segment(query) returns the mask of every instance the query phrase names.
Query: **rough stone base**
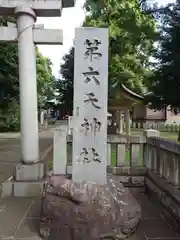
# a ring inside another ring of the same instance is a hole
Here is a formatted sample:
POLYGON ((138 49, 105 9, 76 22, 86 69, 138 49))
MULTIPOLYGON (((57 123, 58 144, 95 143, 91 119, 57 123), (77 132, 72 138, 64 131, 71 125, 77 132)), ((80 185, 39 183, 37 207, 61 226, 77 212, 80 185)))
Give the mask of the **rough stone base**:
POLYGON ((88 240, 111 239, 126 239, 131 233, 135 231, 140 219, 141 214, 140 207, 127 188, 124 188, 122 184, 113 176, 108 174, 106 186, 88 182, 76 183, 64 176, 59 176, 55 175, 48 177, 45 185, 42 202, 42 207, 40 229, 40 233, 42 237, 49 237, 55 240, 59 240, 60 238, 68 240, 77 240, 84 239, 88 240))
POLYGON ((13 180, 13 177, 12 177, 7 180, 8 181, 3 182, 1 187, 2 193, 1 198, 10 197, 10 196, 21 197, 38 197, 42 195, 44 183, 44 180, 34 181, 17 181, 13 180))

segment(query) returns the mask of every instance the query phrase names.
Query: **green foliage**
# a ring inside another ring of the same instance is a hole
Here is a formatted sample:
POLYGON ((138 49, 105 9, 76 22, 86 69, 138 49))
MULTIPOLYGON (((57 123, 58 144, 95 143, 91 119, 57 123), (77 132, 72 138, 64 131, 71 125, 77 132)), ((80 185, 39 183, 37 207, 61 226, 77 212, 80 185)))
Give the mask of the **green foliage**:
POLYGON ((179 46, 180 38, 180 1, 178 0, 172 7, 168 6, 162 13, 161 19, 162 21, 160 30, 159 35, 160 33, 159 44, 157 50, 154 56, 157 60, 156 65, 154 69, 153 75, 149 79, 149 89, 151 93, 146 97, 146 101, 150 101, 153 107, 157 109, 161 109, 168 106, 168 105, 177 110, 178 113, 180 106, 180 100, 179 96, 180 88, 180 44, 179 46))
POLYGON ((12 131, 18 131, 20 128, 20 108, 19 103, 17 103, 15 99, 12 99, 11 103, 10 101, 7 108, 8 109, 0 109, 0 132, 12 131))
POLYGON ((52 65, 51 60, 46 57, 44 57, 39 51, 37 47, 36 61, 37 69, 37 82, 38 100, 38 104, 39 108, 43 108, 45 105, 46 99, 48 99, 48 100, 52 98, 54 89, 55 87, 55 79, 52 73, 51 67, 52 65))
POLYGON ((153 49, 153 43, 156 38, 155 25, 155 21, 153 17, 143 11, 138 0, 130 0, 132 1, 120 0, 113 1, 107 0, 102 0, 100 5, 96 0, 87 0, 86 5, 86 9, 88 13, 84 25, 84 26, 109 27, 109 43, 110 41, 109 50, 109 78, 111 87, 115 82, 119 88, 122 83, 138 93, 143 93, 146 77, 149 72, 148 64, 149 62, 149 57, 153 49))
MULTIPOLYGON (((150 73, 149 62, 149 58, 153 50, 153 43, 157 36, 155 30, 156 26, 154 18, 151 14, 143 10, 139 1, 140 0, 103 0, 99 1, 95 0, 87 0, 85 7, 87 14, 83 26, 101 27, 105 27, 109 28, 109 98, 114 96, 114 85, 117 89, 123 84, 138 93, 142 94, 145 90, 147 77, 150 73)), ((65 102, 69 99, 71 100, 71 109, 72 107, 73 72, 73 64, 74 60, 73 49, 71 49, 70 53, 65 56, 64 62, 61 66, 61 73, 62 79, 59 80, 60 86, 59 88, 62 93, 62 97, 65 102)))
MULTIPOLYGON (((1 43, 0 46, 0 131, 18 131, 20 127, 20 119, 19 98, 19 80, 18 74, 19 76, 18 67, 18 48, 17 44, 1 43)), ((54 87, 54 78, 52 74, 51 67, 52 64, 49 59, 45 57, 39 52, 37 47, 37 78, 38 98, 38 102, 39 108, 43 107, 45 103, 45 98, 51 98, 54 87)), ((0 17, 0 26, 7 26, 7 21, 14 22, 14 18, 4 18, 0 17)))
POLYGON ((59 90, 60 94, 60 98, 59 100, 66 105, 66 108, 70 115, 72 113, 73 99, 73 87, 74 69, 74 48, 72 48, 69 53, 65 55, 63 59, 64 61, 64 62, 61 66, 60 73, 63 78, 57 80, 57 89, 59 90))
MULTIPOLYGON (((0 48, 0 108, 3 109, 7 109, 10 101, 12 99, 16 101, 18 101, 19 90, 18 75, 18 69, 17 65, 18 61, 17 46, 13 44, 0 43, 0 48)), ((7 20, 3 18, 0 18, 0 26, 6 26, 7 24, 7 20)), ((15 19, 9 19, 8 20, 12 21, 15 19)))

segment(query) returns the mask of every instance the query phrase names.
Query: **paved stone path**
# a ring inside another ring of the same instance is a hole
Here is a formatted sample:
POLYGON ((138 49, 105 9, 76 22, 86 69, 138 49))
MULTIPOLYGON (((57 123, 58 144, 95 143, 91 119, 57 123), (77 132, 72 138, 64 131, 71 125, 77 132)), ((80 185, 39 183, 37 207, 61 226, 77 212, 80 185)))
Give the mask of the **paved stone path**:
MULTIPOLYGON (((4 199, 0 199, 0 240, 39 240, 41 239, 38 234, 39 228, 39 223, 40 209, 41 207, 39 198, 17 198, 12 197, 4 199)), ((151 202, 141 188, 139 191, 132 189, 132 193, 140 204, 142 209, 142 218, 136 232, 128 239, 133 240, 180 240, 180 235, 165 221, 156 205, 151 202)), ((0 183, 8 179, 12 174, 13 168, 15 164, 19 163, 20 159, 20 143, 19 136, 9 135, 9 137, 0 134, 0 183)), ((40 132, 40 149, 41 157, 46 156, 45 159, 48 160, 52 158, 52 150, 49 154, 47 151, 52 146, 53 138, 53 132, 51 131, 40 132)))
MULTIPOLYGON (((42 239, 38 236, 39 227, 40 205, 40 199, 36 198, 7 198, 0 201, 0 240, 38 240, 42 239)), ((135 195, 142 208, 142 218, 137 230, 133 235, 128 238, 131 240, 180 240, 180 236, 175 230, 171 228, 168 224, 162 217, 157 206, 150 202, 144 192, 140 191, 137 195, 137 193, 135 195)))
MULTIPOLYGON (((20 163, 21 158, 20 139, 20 133, 0 133, 0 184, 5 181, 10 177, 12 176, 13 172, 14 166, 20 163)), ((58 121, 55 125, 49 125, 47 130, 39 132, 39 143, 40 159, 43 161, 47 161, 52 159, 53 157, 53 153, 52 149, 53 145, 53 139, 54 131, 55 129, 60 127, 61 126, 67 126, 67 122, 62 121, 58 121)))
POLYGON ((156 203, 152 202, 141 188, 139 191, 136 189, 132 189, 131 191, 141 206, 142 215, 140 223, 135 234, 130 237, 130 240, 180 240, 180 233, 176 233, 178 232, 170 226, 166 220, 165 220, 156 203))
MULTIPOLYGON (((15 134, 0 134, 0 184, 6 180, 11 176, 12 176, 14 166, 19 163, 20 163, 21 156, 20 145, 20 140, 19 135, 15 134)), ((40 154, 40 158, 46 160, 52 159, 52 151, 53 137, 53 133, 54 132, 50 131, 39 132, 39 138, 40 154)))

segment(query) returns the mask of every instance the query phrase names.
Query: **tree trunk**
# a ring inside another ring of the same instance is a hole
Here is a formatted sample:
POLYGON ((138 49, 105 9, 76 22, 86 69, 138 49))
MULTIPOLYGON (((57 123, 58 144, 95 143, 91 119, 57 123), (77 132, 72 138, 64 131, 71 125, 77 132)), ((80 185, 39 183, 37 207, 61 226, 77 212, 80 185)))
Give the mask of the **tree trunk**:
POLYGON ((177 141, 180 142, 180 127, 178 133, 178 137, 177 141))

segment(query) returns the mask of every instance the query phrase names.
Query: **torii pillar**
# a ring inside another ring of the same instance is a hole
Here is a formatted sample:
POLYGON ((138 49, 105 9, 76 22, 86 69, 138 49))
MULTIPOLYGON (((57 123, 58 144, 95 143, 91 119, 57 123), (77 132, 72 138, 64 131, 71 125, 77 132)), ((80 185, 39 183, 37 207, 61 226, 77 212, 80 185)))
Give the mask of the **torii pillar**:
MULTIPOLYGON (((39 139, 38 128, 37 105, 37 87, 36 64, 36 52, 34 43, 41 44, 62 44, 62 30, 58 30, 50 29, 52 30, 34 28, 34 24, 37 16, 49 17, 60 16, 64 1, 58 0, 51 1, 51 0, 44 1, 34 0, 19 0, 9 1, 5 0, 0 2, 0 14, 9 15, 15 14, 17 21, 17 27, 0 27, 0 41, 9 42, 18 42, 19 66, 20 101, 21 119, 21 164, 17 165, 15 169, 13 179, 4 183, 3 184, 3 196, 13 195, 16 196, 35 196, 40 194, 43 186, 43 179, 45 172, 44 164, 39 162, 39 139)), ((74 6, 74 0, 68 0, 64 6, 67 7, 74 6)))
POLYGON ((19 6, 15 8, 15 14, 17 18, 18 40, 19 67, 20 100, 21 124, 21 145, 22 161, 27 164, 31 163, 35 163, 39 161, 39 137, 38 132, 37 109, 37 92, 36 59, 36 54, 35 47, 33 39, 33 33, 32 29, 36 20, 36 16, 35 12, 31 8, 24 6, 19 6))

